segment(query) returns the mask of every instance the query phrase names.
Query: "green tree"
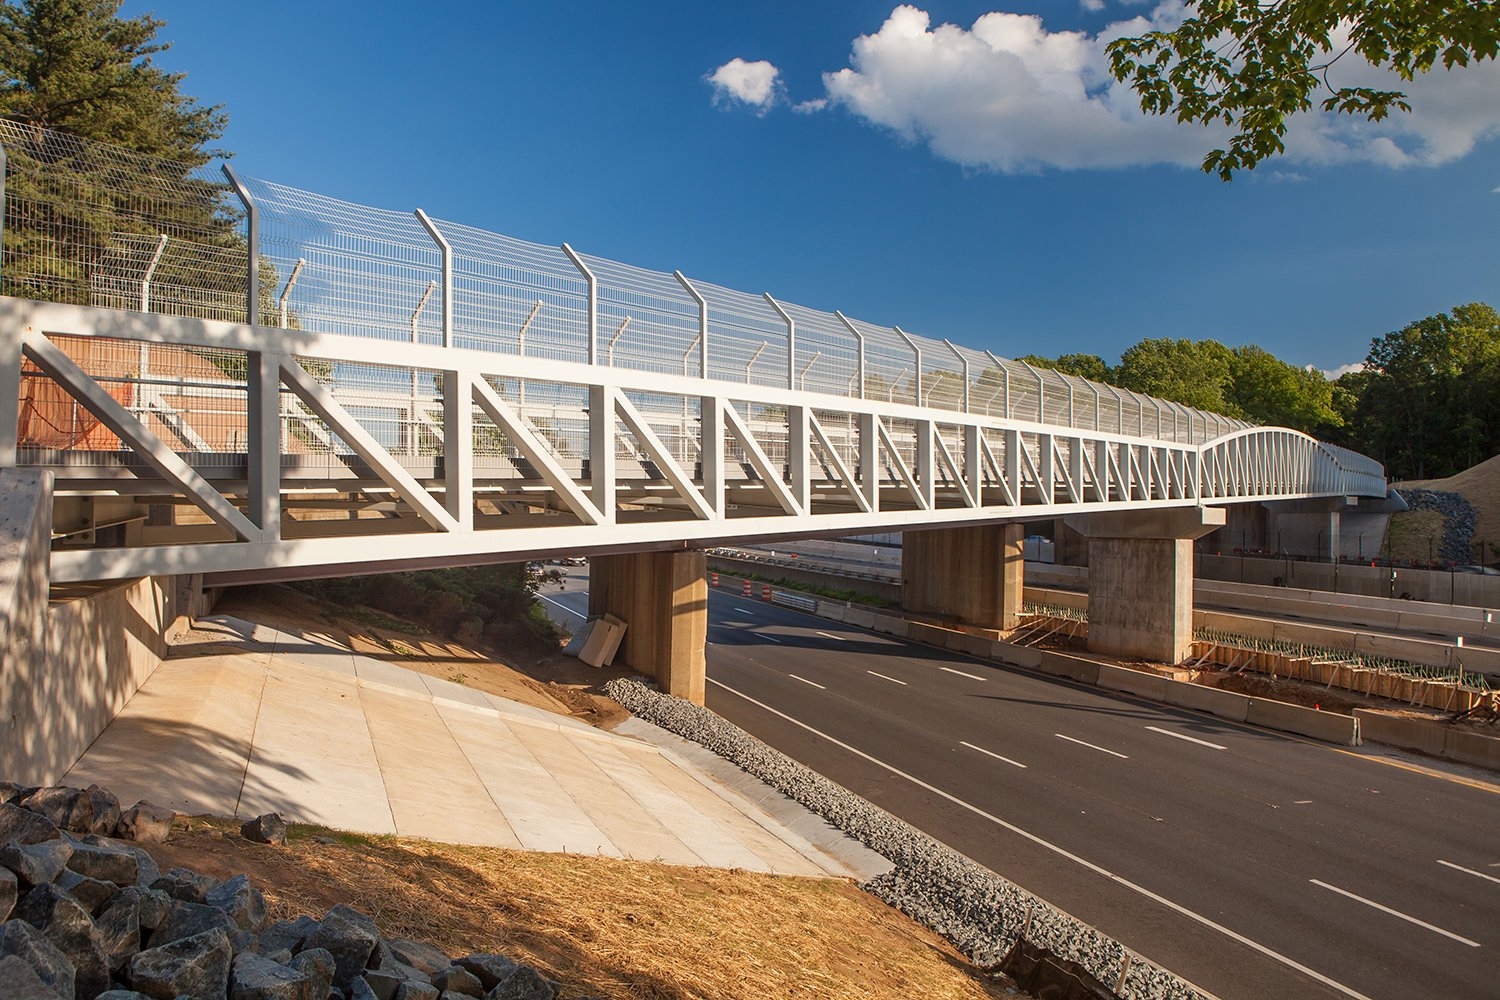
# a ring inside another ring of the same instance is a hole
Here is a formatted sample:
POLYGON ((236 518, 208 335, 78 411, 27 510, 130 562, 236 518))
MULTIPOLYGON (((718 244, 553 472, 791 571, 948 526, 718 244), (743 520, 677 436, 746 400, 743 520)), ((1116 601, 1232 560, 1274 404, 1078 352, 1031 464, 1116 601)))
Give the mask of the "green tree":
POLYGON ((1099 355, 1079 353, 1070 353, 1051 359, 1038 355, 1026 355, 1019 359, 1038 368, 1051 368, 1063 373, 1102 383, 1109 382, 1111 378, 1111 368, 1099 355))
POLYGON ((1107 46, 1113 75, 1136 91, 1144 111, 1206 125, 1221 122, 1235 129, 1226 149, 1214 149, 1206 155, 1201 168, 1225 180, 1284 150, 1286 118, 1313 107, 1315 91, 1327 90, 1319 108, 1379 122, 1395 110, 1410 111, 1404 92, 1334 84, 1335 63, 1351 54, 1409 81, 1441 64, 1446 70, 1495 57, 1500 46, 1500 19, 1492 0, 1386 0, 1380 4, 1350 0, 1220 0, 1214 3, 1186 0, 1187 17, 1177 29, 1118 39, 1107 46))
POLYGON ((1122 353, 1120 363, 1113 373, 1113 383, 1137 392, 1232 417, 1242 416, 1239 410, 1227 397, 1232 378, 1231 365, 1233 354, 1223 345, 1213 340, 1193 341, 1182 339, 1159 338, 1142 340, 1122 353))
POLYGON ((1342 417, 1333 405, 1333 384, 1319 372, 1306 370, 1287 363, 1254 344, 1233 348, 1230 361, 1230 380, 1225 398, 1247 419, 1267 425, 1289 427, 1311 433, 1318 428, 1342 425, 1342 417))

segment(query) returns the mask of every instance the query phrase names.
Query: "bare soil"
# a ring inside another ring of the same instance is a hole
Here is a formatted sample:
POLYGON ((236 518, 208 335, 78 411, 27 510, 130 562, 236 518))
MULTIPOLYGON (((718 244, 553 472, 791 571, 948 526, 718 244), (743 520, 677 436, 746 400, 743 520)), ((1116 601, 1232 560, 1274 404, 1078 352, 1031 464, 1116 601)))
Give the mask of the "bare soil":
MULTIPOLYGON (((628 712, 602 694, 602 685, 610 679, 630 673, 620 669, 593 669, 556 650, 536 655, 519 646, 516 651, 499 651, 480 644, 464 645, 431 632, 419 622, 361 606, 338 606, 288 587, 267 585, 229 589, 221 596, 213 611, 318 636, 361 654, 551 712, 574 717, 607 730, 630 716, 628 712)), ((173 649, 173 656, 192 655, 202 643, 224 638, 191 632, 173 649)))
POLYGON ((621 1000, 812 998, 836 1000, 877 997, 991 998, 1018 995, 1006 979, 978 971, 939 938, 844 880, 819 880, 566 855, 461 847, 420 840, 352 835, 296 825, 285 847, 270 847, 245 841, 228 820, 182 819, 166 843, 148 848, 163 869, 181 865, 222 878, 245 872, 266 895, 272 919, 321 915, 335 903, 344 902, 374 916, 384 935, 426 941, 455 956, 477 951, 502 953, 528 963, 565 984, 564 1000, 590 995, 621 1000))

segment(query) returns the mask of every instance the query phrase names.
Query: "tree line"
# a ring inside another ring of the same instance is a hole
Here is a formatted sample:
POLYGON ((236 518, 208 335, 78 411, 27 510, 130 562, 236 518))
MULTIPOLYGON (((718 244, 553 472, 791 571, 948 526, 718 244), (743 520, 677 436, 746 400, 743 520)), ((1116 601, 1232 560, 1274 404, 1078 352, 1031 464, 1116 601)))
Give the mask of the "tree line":
POLYGON ((1383 463, 1392 479, 1446 478, 1500 452, 1500 315, 1489 305, 1477 301, 1430 316, 1373 339, 1362 369, 1330 379, 1318 370, 1296 367, 1254 344, 1230 348, 1213 339, 1146 338, 1126 349, 1113 367, 1096 354, 1067 354, 1053 358, 1027 354, 1026 362, 1256 423, 1290 427, 1370 455, 1383 463))

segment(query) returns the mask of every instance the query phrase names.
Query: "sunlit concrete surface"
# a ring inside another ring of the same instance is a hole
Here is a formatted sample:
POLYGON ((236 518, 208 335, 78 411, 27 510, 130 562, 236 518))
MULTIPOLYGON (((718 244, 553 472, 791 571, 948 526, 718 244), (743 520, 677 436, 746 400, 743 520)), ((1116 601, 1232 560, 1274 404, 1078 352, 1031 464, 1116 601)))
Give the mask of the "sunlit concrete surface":
POLYGON ((689 764, 673 751, 341 649, 322 637, 286 633, 226 616, 201 620, 199 628, 221 630, 230 641, 213 646, 214 654, 166 660, 64 778, 70 784, 101 783, 128 802, 144 797, 183 812, 248 818, 274 809, 290 819, 361 832, 419 837, 448 842, 587 854, 814 876, 860 874, 777 819, 751 795, 689 764))

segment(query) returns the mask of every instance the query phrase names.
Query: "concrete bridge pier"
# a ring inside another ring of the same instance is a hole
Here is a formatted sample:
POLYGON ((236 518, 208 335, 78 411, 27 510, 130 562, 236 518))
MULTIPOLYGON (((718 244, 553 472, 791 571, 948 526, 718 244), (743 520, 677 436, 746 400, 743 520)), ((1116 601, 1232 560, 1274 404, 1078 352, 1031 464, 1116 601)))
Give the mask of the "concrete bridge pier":
POLYGON ((705 553, 701 550, 629 553, 590 557, 589 617, 611 614, 628 624, 617 659, 637 671, 654 677, 665 692, 700 705, 704 704, 706 676, 705 654, 708 598, 705 553))
POLYGON ((1089 540, 1089 650, 1104 654, 1174 664, 1184 661, 1191 649, 1193 626, 1193 540, 1226 524, 1225 510, 1217 507, 1186 507, 1155 510, 1070 516, 1066 524, 1089 540))
POLYGON ((1024 526, 1019 524, 990 524, 902 532, 902 604, 907 610, 954 616, 965 624, 1006 631, 1018 627, 1022 598, 1024 562, 1022 544, 1024 526))

